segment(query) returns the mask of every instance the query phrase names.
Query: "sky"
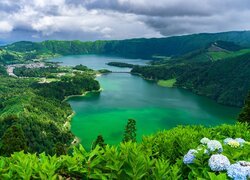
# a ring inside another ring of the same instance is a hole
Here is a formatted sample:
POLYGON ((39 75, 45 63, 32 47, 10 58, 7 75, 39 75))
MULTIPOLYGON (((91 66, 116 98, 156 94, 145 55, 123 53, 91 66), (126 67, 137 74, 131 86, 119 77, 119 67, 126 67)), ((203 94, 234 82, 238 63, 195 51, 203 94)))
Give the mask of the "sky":
POLYGON ((38 41, 50 39, 75 40, 81 40, 85 41, 117 39, 161 37, 188 34, 207 32, 216 32, 240 30, 250 30, 250 0, 0 0, 0 41, 12 41, 27 40, 38 41))

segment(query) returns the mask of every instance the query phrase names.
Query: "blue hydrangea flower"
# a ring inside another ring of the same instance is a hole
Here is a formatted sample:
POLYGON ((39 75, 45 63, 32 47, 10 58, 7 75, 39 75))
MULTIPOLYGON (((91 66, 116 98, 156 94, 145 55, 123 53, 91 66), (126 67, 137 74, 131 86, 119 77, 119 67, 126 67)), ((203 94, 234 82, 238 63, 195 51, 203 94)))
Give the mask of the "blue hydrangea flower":
POLYGON ((223 140, 224 144, 227 144, 231 141, 235 139, 232 138, 226 138, 225 140, 224 138, 224 142, 223 140))
POLYGON ((246 169, 248 178, 250 178, 250 162, 242 161, 237 162, 246 169))
POLYGON ((236 138, 235 140, 240 143, 241 146, 243 146, 243 145, 246 141, 244 139, 240 138, 236 138))
POLYGON ((228 176, 235 180, 247 180, 247 178, 250 178, 250 162, 242 161, 240 161, 234 164, 230 165, 227 171, 228 176))
POLYGON ((205 137, 203 138, 199 141, 203 144, 206 144, 211 140, 205 137))
POLYGON ((228 170, 226 169, 230 166, 230 162, 229 160, 226 156, 219 154, 214 154, 216 155, 212 155, 209 160, 209 167, 210 167, 212 171, 221 171, 228 170))
POLYGON ((192 164, 195 158, 195 153, 196 155, 197 151, 193 149, 189 150, 187 154, 184 156, 183 160, 184 164, 192 164))
POLYGON ((216 140, 211 140, 207 143, 207 147, 210 152, 213 152, 217 150, 220 154, 223 150, 222 146, 220 142, 216 140))

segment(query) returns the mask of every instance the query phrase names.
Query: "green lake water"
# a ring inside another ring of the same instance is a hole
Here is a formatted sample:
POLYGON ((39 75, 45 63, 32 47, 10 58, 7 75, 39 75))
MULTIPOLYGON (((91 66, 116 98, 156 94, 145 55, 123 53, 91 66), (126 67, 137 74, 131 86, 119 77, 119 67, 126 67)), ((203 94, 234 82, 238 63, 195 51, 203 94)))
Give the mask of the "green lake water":
MULTIPOLYGON (((240 109, 221 105, 205 97, 196 95, 186 90, 175 88, 167 88, 158 86, 156 83, 145 80, 140 77, 124 73, 113 73, 96 78, 101 84, 103 91, 99 93, 89 93, 83 97, 72 97, 68 101, 76 113, 71 123, 71 129, 74 134, 80 138, 82 144, 89 149, 94 139, 101 133, 108 144, 116 144, 121 142, 123 134, 124 128, 129 118, 135 119, 137 123, 137 137, 139 141, 142 136, 151 134, 159 130, 168 129, 181 125, 198 125, 213 126, 225 123, 229 124, 233 124, 240 109)), ((53 61, 59 61, 66 65, 84 64, 94 69, 100 69, 104 68, 112 70, 127 71, 130 69, 117 68, 105 65, 105 63, 112 61, 117 61, 138 64, 145 64, 144 60, 134 60, 111 57, 107 57, 91 55, 92 56, 70 56, 56 59, 53 61)))

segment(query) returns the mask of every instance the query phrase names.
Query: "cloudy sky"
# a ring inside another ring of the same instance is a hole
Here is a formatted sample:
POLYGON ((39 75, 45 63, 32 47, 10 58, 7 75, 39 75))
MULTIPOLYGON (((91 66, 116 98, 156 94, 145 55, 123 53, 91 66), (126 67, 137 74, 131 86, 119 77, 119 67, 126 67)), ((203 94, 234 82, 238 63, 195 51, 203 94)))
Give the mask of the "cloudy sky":
POLYGON ((250 30, 250 0, 0 0, 0 41, 6 41, 29 40, 38 41, 46 39, 61 39, 70 40, 75 39, 86 40, 109 39, 122 39, 140 37, 158 37, 187 34, 205 32, 214 32, 238 30, 250 30))

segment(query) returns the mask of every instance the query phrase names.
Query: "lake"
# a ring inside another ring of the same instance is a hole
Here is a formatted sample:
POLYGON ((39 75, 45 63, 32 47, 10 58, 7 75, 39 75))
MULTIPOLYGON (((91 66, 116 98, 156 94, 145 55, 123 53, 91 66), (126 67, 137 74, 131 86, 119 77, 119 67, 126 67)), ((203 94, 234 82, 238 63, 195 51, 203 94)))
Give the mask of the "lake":
MULTIPOLYGON (((145 80, 140 77, 125 73, 110 73, 112 74, 103 75, 97 78, 101 85, 103 91, 99 93, 89 93, 83 97, 71 97, 68 101, 76 113, 71 123, 71 130, 79 138, 86 149, 89 149, 94 139, 100 134, 102 134, 107 144, 116 144, 121 142, 125 126, 129 118, 135 119, 137 123, 137 139, 140 140, 142 136, 151 134, 159 130, 168 129, 181 125, 198 125, 213 126, 225 123, 229 124, 233 124, 238 113, 239 109, 218 104, 214 101, 204 97, 196 95, 186 90, 175 88, 167 88, 158 86, 155 82, 145 80)), ((53 61, 62 62, 63 65, 73 65, 82 64, 94 69, 108 69, 114 71, 128 71, 128 68, 122 68, 107 66, 106 63, 111 61, 132 63, 133 64, 144 64, 149 61, 91 55, 86 55, 82 56, 70 56, 54 59, 53 61)))

